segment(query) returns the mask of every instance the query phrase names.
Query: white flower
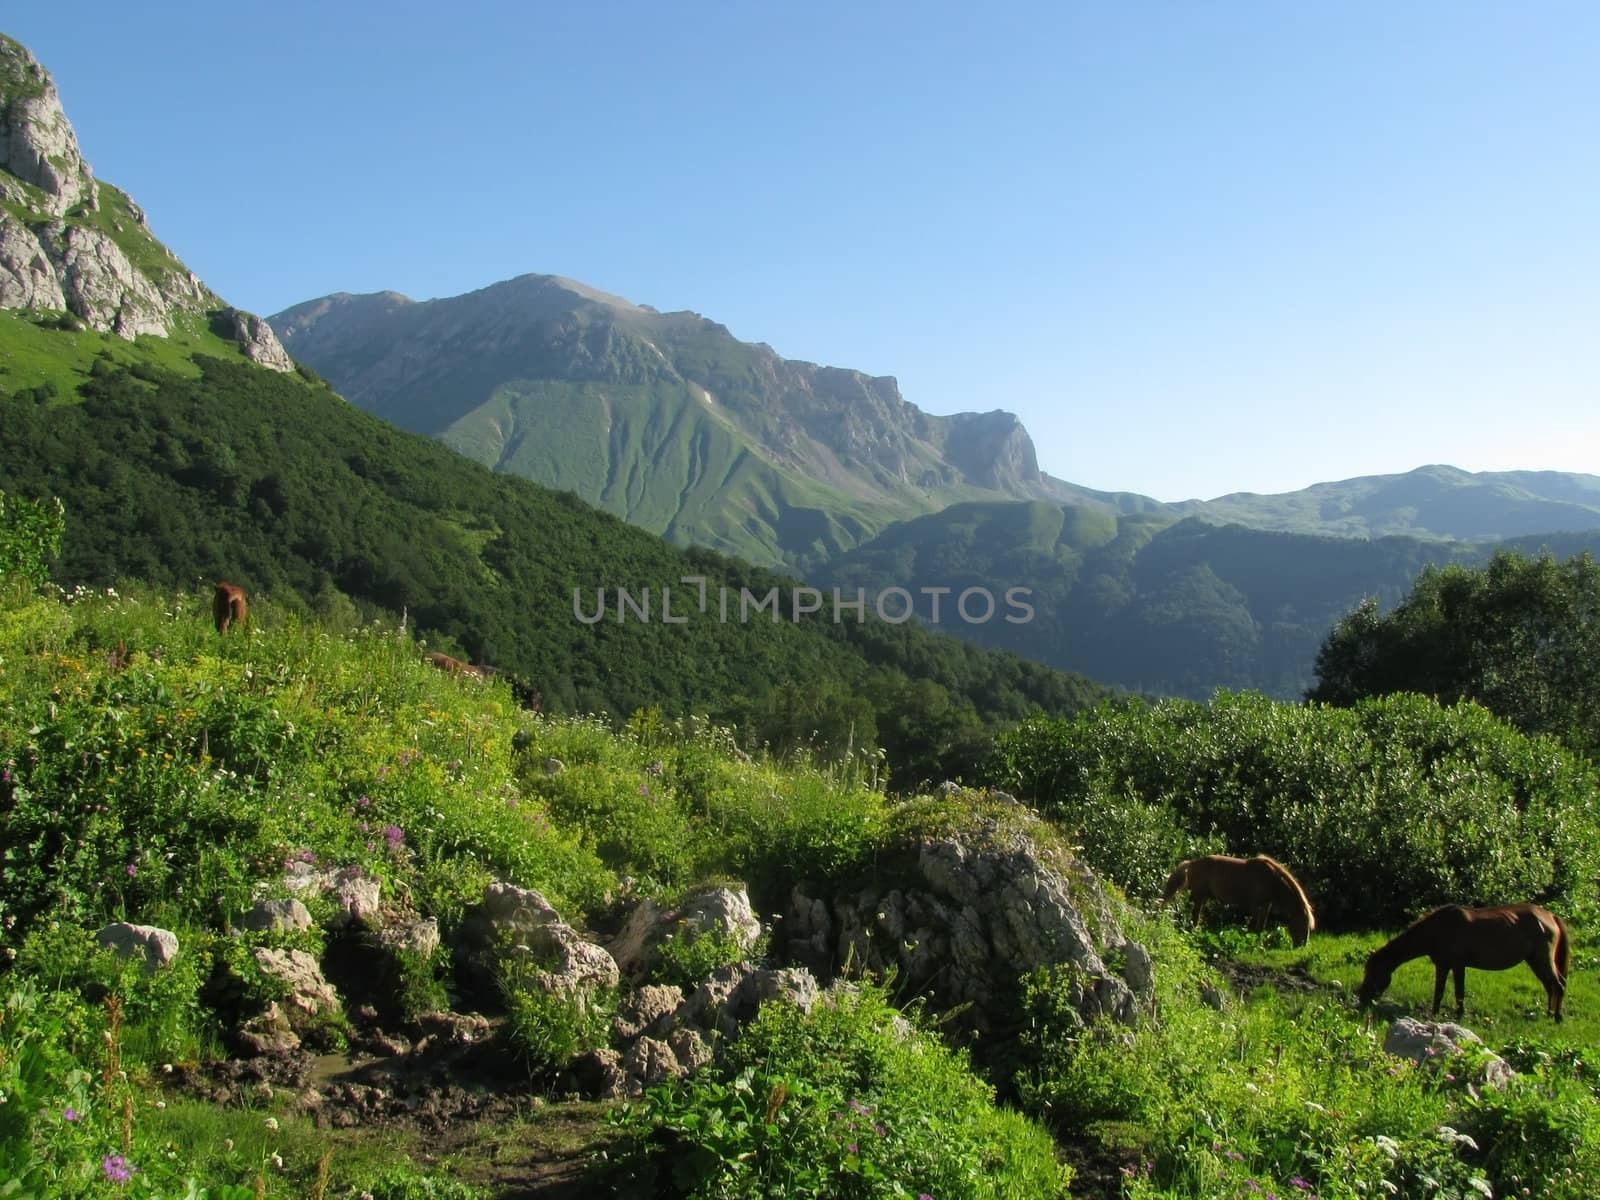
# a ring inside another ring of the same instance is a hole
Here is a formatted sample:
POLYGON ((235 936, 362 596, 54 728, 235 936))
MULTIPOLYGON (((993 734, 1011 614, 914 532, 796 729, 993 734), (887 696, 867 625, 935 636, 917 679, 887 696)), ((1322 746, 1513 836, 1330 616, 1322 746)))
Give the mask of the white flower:
POLYGON ((274 1153, 271 1157, 271 1162, 275 1168, 281 1170, 283 1167, 283 1160, 280 1154, 274 1153))
POLYGON ((1486 1178, 1482 1176, 1473 1176, 1468 1182, 1471 1187, 1489 1200, 1492 1200, 1493 1194, 1492 1186, 1486 1178))
POLYGON ((279 1121, 274 1117, 267 1117, 264 1123, 268 1130, 275 1131, 279 1130, 279 1121))

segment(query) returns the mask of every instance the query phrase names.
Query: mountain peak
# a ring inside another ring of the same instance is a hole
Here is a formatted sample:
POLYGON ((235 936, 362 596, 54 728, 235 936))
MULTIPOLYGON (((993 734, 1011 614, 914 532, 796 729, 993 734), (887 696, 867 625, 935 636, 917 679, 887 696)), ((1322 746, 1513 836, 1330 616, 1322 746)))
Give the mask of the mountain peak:
POLYGON ((95 208, 98 188, 88 164, 83 159, 74 129, 66 117, 52 78, 26 47, 0 33, 0 96, 5 97, 0 112, 0 197, 16 203, 25 201, 5 179, 6 175, 38 191, 36 199, 45 211, 59 216, 80 203, 95 208))
POLYGON ((97 331, 131 339, 143 334, 166 336, 179 317, 207 315, 236 338, 247 357, 274 370, 289 371, 294 366, 269 326, 258 317, 226 306, 150 232, 143 211, 119 190, 96 179, 82 155, 74 129, 65 114, 51 76, 25 46, 0 33, 0 308, 61 313, 97 331))

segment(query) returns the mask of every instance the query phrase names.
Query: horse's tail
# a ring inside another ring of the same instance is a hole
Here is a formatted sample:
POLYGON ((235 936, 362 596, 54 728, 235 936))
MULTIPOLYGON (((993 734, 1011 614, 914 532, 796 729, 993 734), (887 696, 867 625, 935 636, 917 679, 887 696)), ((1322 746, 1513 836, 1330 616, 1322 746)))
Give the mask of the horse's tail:
POLYGON ((1187 874, 1194 860, 1187 860, 1180 863, 1170 874, 1166 882, 1163 894, 1163 900, 1171 900, 1187 883, 1187 874))
POLYGON ((1555 923, 1557 934, 1553 957, 1556 970, 1563 985, 1567 982, 1570 956, 1570 939, 1566 924, 1558 915, 1551 913, 1551 918, 1555 923))
POLYGON ((1295 944, 1303 946, 1316 926, 1314 910, 1305 892, 1293 874, 1282 864, 1269 856, 1257 855, 1258 859, 1265 864, 1282 891, 1284 904, 1289 910, 1287 914, 1295 944))

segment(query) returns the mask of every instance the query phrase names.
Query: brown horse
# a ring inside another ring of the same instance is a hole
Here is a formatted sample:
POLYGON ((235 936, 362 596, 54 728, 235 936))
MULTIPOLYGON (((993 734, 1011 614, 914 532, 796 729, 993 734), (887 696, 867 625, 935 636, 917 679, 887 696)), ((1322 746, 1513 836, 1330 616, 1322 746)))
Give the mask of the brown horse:
POLYGON ((247 619, 247 606, 245 593, 242 588, 224 581, 216 581, 213 602, 213 619, 219 634, 226 634, 231 627, 242 626, 247 619))
POLYGON ((1268 856, 1260 855, 1247 859, 1223 855, 1209 855, 1180 863, 1167 880, 1163 898, 1169 900, 1186 887, 1191 893, 1194 919, 1198 920, 1207 903, 1212 899, 1246 909, 1251 913, 1251 925, 1264 930, 1273 913, 1278 915, 1289 930, 1294 946, 1304 946, 1315 926, 1315 915, 1303 888, 1285 866, 1268 856))
POLYGON ((1436 1016, 1442 1003, 1447 974, 1453 973, 1458 1016, 1464 1012, 1465 969, 1503 970, 1525 961, 1546 989, 1548 1013, 1560 1023, 1570 955, 1570 941, 1564 921, 1547 910, 1527 903, 1500 907, 1477 908, 1449 905, 1433 910, 1369 956, 1357 995, 1358 1007, 1366 1008, 1386 989, 1397 966, 1426 955, 1435 965, 1433 1012, 1436 1016))
POLYGON ((438 651, 429 651, 424 653, 423 660, 437 668, 451 674, 466 674, 484 678, 485 674, 484 669, 476 665, 467 663, 438 651))

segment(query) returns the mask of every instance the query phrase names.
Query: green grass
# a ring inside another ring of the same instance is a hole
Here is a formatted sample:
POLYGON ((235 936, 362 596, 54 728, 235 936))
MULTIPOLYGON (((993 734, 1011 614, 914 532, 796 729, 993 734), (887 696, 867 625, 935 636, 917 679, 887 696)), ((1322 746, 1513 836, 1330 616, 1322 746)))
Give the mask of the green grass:
MULTIPOLYGON (((1570 975, 1560 1025, 1547 1017, 1545 991, 1528 967, 1522 964, 1502 972, 1468 969, 1466 977, 1466 1014, 1460 1021, 1493 1046, 1535 1040, 1556 1047, 1584 1048, 1600 1045, 1600 980, 1593 969, 1600 960, 1600 949, 1584 929, 1571 929, 1573 941, 1570 975)), ((1367 955, 1391 937, 1392 933, 1315 935, 1302 950, 1260 948, 1260 941, 1242 939, 1238 944, 1247 948, 1237 957, 1243 963, 1279 971, 1302 970, 1319 983, 1337 987, 1341 995, 1352 996, 1361 980, 1367 955)), ((1398 967, 1388 988, 1372 1007, 1376 1020, 1391 1020, 1402 1015, 1431 1020, 1434 966, 1426 957, 1398 967)), ((1453 982, 1448 979, 1438 1021, 1457 1021, 1453 982)))
POLYGON ((113 363, 124 366, 151 364, 188 378, 199 378, 200 370, 193 360, 199 354, 239 362, 246 361, 236 342, 212 333, 204 314, 178 314, 166 338, 143 335, 131 342, 111 334, 86 329, 70 331, 48 325, 58 314, 31 314, 13 310, 0 312, 0 391, 17 391, 49 384, 55 388, 59 403, 72 401, 97 359, 107 355, 113 363))

